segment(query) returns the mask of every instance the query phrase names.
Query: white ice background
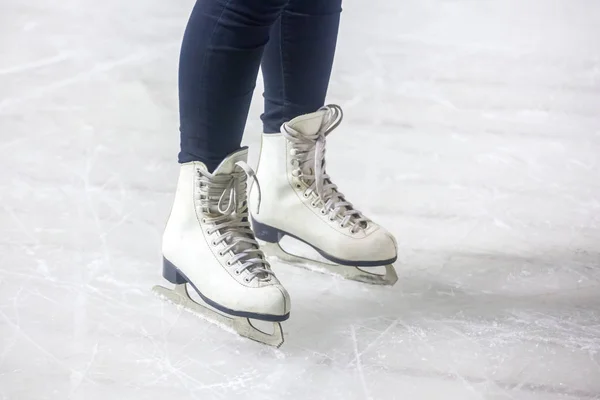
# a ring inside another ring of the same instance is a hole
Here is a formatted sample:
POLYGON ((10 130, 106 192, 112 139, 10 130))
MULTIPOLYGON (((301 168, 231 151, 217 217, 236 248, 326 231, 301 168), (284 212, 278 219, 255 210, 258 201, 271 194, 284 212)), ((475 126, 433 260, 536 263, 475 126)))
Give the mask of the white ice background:
MULTIPOLYGON (((193 2, 189 0, 0 0, 0 400, 329 399, 600 399, 600 2, 591 0, 345 0, 339 44, 328 100, 344 107, 347 118, 328 140, 328 170, 352 203, 393 232, 399 241, 398 284, 392 288, 368 286, 275 263, 273 268, 292 294, 292 318, 284 324, 286 343, 278 350, 239 338, 157 299, 149 289, 160 282, 160 238, 173 196, 178 168, 177 63, 181 37, 193 2)), ((251 146, 251 162, 256 160, 260 130, 261 85, 259 81, 244 141, 251 146)))

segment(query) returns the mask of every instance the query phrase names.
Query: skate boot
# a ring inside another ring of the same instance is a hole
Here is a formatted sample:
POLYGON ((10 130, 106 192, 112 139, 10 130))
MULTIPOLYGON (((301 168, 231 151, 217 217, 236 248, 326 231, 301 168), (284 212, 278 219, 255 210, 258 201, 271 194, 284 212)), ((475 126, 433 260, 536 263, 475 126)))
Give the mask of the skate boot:
POLYGON ((246 191, 248 177, 253 176, 253 172, 247 164, 247 149, 244 148, 228 156, 213 173, 209 173, 202 162, 192 162, 181 165, 179 178, 174 203, 164 232, 162 245, 164 278, 176 285, 174 290, 155 285, 153 290, 163 297, 208 319, 229 327, 242 336, 267 344, 278 347, 284 342, 280 322, 288 319, 290 310, 290 297, 273 273, 253 234, 249 223, 246 191), (274 322, 273 334, 263 332, 252 325, 250 319, 274 322), (196 291, 203 303, 193 301, 188 292, 190 288, 196 291))
POLYGON ((393 264, 397 258, 397 245, 392 235, 379 225, 367 218, 348 201, 326 173, 325 152, 326 137, 343 120, 340 106, 331 105, 322 108, 316 112, 298 117, 282 125, 280 134, 262 134, 262 144, 257 174, 262 195, 260 213, 255 212, 259 194, 257 185, 253 185, 250 192, 251 215, 254 232, 266 254, 310 269, 337 274, 349 279, 375 284, 392 285, 398 280, 393 264), (323 262, 294 255, 282 249, 279 242, 286 235, 308 244, 322 256, 323 262), (385 273, 376 273, 374 267, 385 267, 385 273))

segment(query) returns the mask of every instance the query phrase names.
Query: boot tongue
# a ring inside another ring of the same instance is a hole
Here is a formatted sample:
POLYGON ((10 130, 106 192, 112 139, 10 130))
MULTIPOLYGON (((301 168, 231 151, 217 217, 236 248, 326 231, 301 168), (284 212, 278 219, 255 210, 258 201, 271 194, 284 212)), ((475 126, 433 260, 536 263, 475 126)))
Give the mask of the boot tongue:
MULTIPOLYGON (((227 156, 218 166, 211 175, 214 176, 229 175, 234 172, 237 162, 242 161, 246 162, 248 157, 248 147, 243 147, 227 156)), ((209 191, 211 198, 209 202, 209 212, 212 214, 220 214, 218 207, 218 203, 221 196, 223 194, 222 200, 224 203, 223 207, 226 207, 229 201, 230 194, 228 188, 226 193, 216 193, 209 191)))
POLYGON ((231 174, 235 169, 235 164, 240 161, 247 162, 248 154, 248 147, 243 147, 226 157, 213 172, 213 175, 222 175, 231 174))
POLYGON ((286 124, 291 128, 303 135, 315 135, 320 129, 322 125, 325 116, 327 112, 326 110, 322 110, 310 114, 302 115, 291 120, 286 124))

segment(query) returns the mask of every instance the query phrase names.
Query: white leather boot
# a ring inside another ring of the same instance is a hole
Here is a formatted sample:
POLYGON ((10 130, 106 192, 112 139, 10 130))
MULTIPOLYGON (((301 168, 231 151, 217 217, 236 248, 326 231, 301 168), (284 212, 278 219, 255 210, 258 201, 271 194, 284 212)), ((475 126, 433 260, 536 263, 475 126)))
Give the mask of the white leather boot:
POLYGON ((253 229, 266 254, 293 262, 301 261, 303 266, 308 262, 350 279, 379 284, 394 284, 398 279, 392 264, 397 258, 397 247, 394 237, 378 224, 367 218, 348 201, 326 173, 325 153, 326 137, 343 120, 340 106, 330 105, 310 114, 300 116, 284 124, 278 134, 262 134, 262 144, 257 173, 261 191, 260 213, 256 213, 258 198, 257 185, 252 185, 250 199, 253 229), (323 263, 292 255, 281 248, 279 241, 286 235, 301 240, 313 248, 329 262, 323 263), (374 273, 372 267, 385 266, 385 274, 374 273))
POLYGON ((287 292, 276 278, 258 245, 249 224, 246 192, 248 176, 252 171, 247 164, 247 149, 241 149, 227 157, 213 173, 209 173, 205 165, 199 161, 182 164, 174 202, 163 236, 162 251, 164 259, 163 276, 176 286, 175 291, 158 286, 154 290, 171 300, 218 322, 228 325, 242 335, 261 342, 278 346, 284 341, 279 321, 287 320, 290 310, 290 299, 287 292), (256 329, 249 323, 248 318, 275 322, 275 332, 270 335, 256 329), (186 285, 190 285, 199 295, 206 304, 195 303, 188 295, 186 285))

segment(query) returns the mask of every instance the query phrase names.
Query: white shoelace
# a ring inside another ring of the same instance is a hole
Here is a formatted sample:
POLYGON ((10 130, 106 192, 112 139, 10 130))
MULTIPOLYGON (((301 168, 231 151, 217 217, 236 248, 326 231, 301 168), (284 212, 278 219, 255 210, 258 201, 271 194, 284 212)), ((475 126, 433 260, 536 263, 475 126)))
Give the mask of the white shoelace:
POLYGON ((281 131, 285 138, 293 143, 294 150, 292 155, 295 168, 293 174, 309 186, 307 190, 309 194, 313 191, 318 197, 323 213, 329 214, 329 220, 341 219, 340 224, 343 227, 352 224, 351 232, 355 233, 361 229, 365 229, 369 220, 363 216, 361 212, 355 209, 351 203, 347 201, 342 193, 337 190, 337 186, 331 180, 326 171, 325 153, 326 149, 326 136, 340 124, 343 118, 342 108, 337 105, 328 105, 320 109, 327 111, 318 133, 312 134, 303 134, 284 124, 281 131))
MULTIPOLYGON (((254 279, 267 280, 274 274, 259 247, 249 223, 246 190, 247 177, 251 177, 258 186, 258 182, 252 169, 247 163, 240 161, 235 164, 243 170, 226 175, 212 175, 198 171, 200 179, 200 205, 202 209, 202 223, 214 225, 207 231, 211 235, 217 231, 221 234, 212 241, 213 247, 225 242, 225 247, 220 250, 220 254, 224 255, 231 251, 233 255, 227 262, 227 266, 232 266, 239 262, 240 265, 236 268, 235 273, 240 274, 247 270, 250 274, 245 278, 247 283, 254 279)), ((260 187, 258 187, 259 197, 260 204, 260 187)))

